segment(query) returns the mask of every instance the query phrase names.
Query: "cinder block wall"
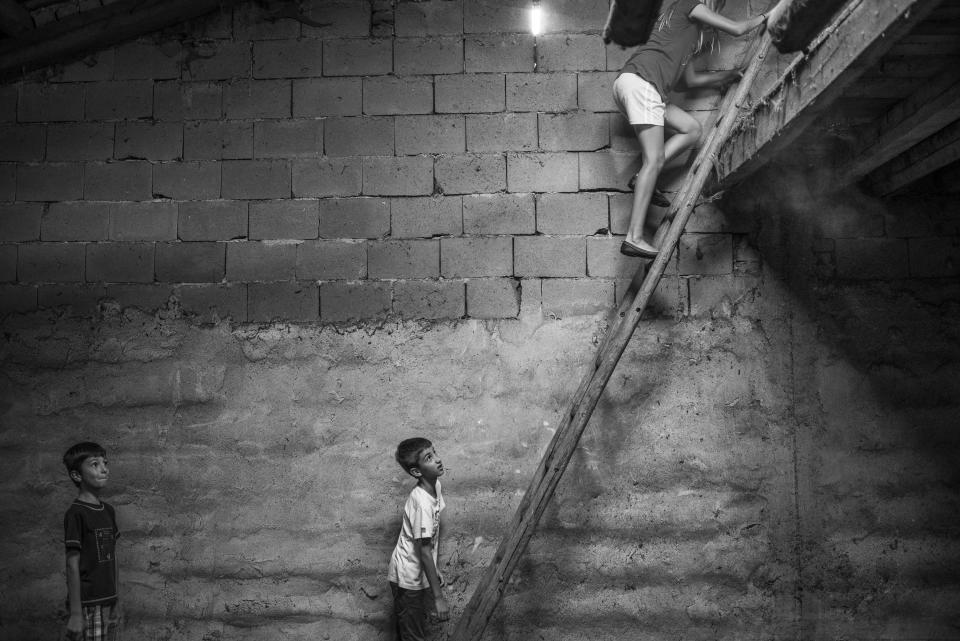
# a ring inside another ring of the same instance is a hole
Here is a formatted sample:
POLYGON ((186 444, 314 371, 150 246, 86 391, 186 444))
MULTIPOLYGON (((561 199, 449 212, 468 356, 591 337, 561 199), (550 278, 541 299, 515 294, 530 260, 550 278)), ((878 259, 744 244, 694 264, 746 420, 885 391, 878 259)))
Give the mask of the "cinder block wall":
MULTIPOLYGON (((606 328, 607 316, 633 266, 616 252, 630 205, 624 186, 636 153, 609 100, 609 86, 625 54, 597 46, 605 3, 540 1, 549 16, 561 16, 536 40, 525 34, 524 3, 433 0, 417 3, 303 2, 320 29, 289 21, 268 22, 253 5, 0 87, 0 306, 0 437, 7 459, 0 510, 14 526, 0 544, 0 637, 27 640, 55 637, 65 594, 60 519, 74 492, 57 459, 72 441, 93 438, 109 447, 114 475, 106 498, 118 506, 123 532, 120 553, 128 637, 153 640, 391 639, 384 573, 410 483, 391 460, 396 441, 418 432, 434 438, 449 469, 441 563, 456 618, 470 596, 606 328)), ((633 339, 491 626, 490 639, 943 638, 955 636, 960 569, 955 543, 958 355, 955 198, 882 204, 851 193, 821 195, 812 177, 779 169, 742 188, 724 207, 701 205, 660 288, 656 312, 633 339), (906 251, 890 272, 884 247, 906 251)), ((689 103, 707 120, 713 95, 689 103)), ((727 43, 715 64, 726 64, 737 50, 727 43)))
MULTIPOLYGON (((522 304, 557 314, 593 312, 610 307, 638 263, 617 253, 629 216, 628 178, 637 167, 636 141, 613 105, 610 86, 629 51, 604 46, 598 35, 607 13, 607 0, 545 0, 545 35, 530 35, 527 1, 465 2, 458 0, 383 3, 315 0, 302 3, 306 17, 329 26, 315 27, 290 19, 271 20, 254 3, 0 86, 0 287, 3 313, 62 307, 89 316, 103 298, 148 311, 174 304, 187 314, 254 322, 281 320, 337 322, 390 318, 516 318, 522 304)), ((733 274, 739 239, 726 230, 693 226, 667 284, 672 294, 657 303, 664 314, 684 312, 690 304, 686 276, 733 274)), ((691 104, 706 121, 717 94, 708 92, 691 104)), ((713 62, 727 65, 737 56, 738 45, 728 41, 713 62)))

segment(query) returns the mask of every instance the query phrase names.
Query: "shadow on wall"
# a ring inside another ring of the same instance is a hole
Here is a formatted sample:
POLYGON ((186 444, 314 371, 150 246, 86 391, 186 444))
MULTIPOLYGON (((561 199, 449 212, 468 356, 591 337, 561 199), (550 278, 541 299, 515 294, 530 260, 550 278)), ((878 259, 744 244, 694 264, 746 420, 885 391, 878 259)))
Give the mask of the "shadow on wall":
MULTIPOLYGON (((653 571, 645 564, 629 562, 610 565, 609 559, 628 559, 637 542, 660 537, 669 525, 650 521, 625 511, 624 507, 659 488, 630 486, 623 478, 623 466, 631 461, 630 452, 647 439, 645 426, 628 420, 634 414, 622 411, 624 399, 611 400, 609 390, 597 405, 592 423, 587 427, 552 500, 548 504, 526 552, 520 558, 502 602, 493 614, 486 633, 489 638, 560 638, 564 632, 588 629, 599 638, 620 638, 639 623, 632 601, 638 597, 633 591, 638 584, 655 591, 675 580, 665 572, 653 571)), ((649 374, 623 394, 633 409, 649 401, 668 380, 649 374)), ((655 360, 669 360, 666 354, 655 360)))
POLYGON ((960 555, 956 544, 960 509, 960 434, 955 427, 960 403, 960 225, 955 214, 957 195, 911 194, 882 202, 854 188, 832 189, 828 164, 817 167, 775 166, 765 170, 727 196, 725 208, 753 214, 759 220, 755 241, 772 275, 784 282, 800 303, 793 316, 792 358, 796 387, 797 442, 803 637, 848 635, 854 638, 956 636, 960 598, 960 555))
POLYGON ((738 213, 749 209, 759 222, 755 240, 767 265, 783 279, 817 323, 818 337, 842 352, 847 360, 871 380, 881 397, 898 404, 953 404, 960 395, 960 329, 957 316, 960 306, 960 219, 951 216, 957 197, 909 197, 888 201, 878 200, 854 188, 831 190, 829 168, 811 169, 772 167, 729 196, 724 205, 738 213))

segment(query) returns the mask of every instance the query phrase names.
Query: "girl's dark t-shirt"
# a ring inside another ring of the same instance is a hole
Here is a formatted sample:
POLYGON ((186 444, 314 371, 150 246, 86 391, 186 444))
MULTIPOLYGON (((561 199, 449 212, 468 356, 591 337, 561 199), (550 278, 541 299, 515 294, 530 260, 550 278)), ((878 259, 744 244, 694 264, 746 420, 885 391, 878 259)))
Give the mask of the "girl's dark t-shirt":
POLYGON ((79 563, 81 590, 81 601, 83 606, 106 605, 114 603, 117 599, 117 568, 115 554, 115 541, 119 537, 114 508, 105 502, 96 505, 76 499, 71 505, 64 516, 64 542, 67 550, 78 550, 80 554, 79 563))
POLYGON ((647 43, 640 45, 622 68, 621 73, 633 73, 653 84, 664 101, 679 79, 682 69, 693 55, 700 33, 700 23, 690 18, 690 13, 702 0, 677 0, 674 4, 668 0, 664 4, 662 15, 655 24, 647 43))

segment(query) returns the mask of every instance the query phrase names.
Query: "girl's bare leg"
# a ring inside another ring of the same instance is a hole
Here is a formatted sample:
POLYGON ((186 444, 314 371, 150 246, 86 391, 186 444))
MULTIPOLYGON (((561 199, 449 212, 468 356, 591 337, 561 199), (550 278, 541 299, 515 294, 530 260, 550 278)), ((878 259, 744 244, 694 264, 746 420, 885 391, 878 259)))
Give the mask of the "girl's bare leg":
MULTIPOLYGON (((664 113, 665 125, 677 133, 668 139, 664 145, 664 163, 670 162, 695 144, 700 140, 702 128, 699 122, 689 114, 675 105, 667 105, 664 113)), ((654 237, 653 245, 659 249, 663 238, 666 234, 670 220, 665 218, 661 223, 654 237)))
POLYGON ((670 130, 671 134, 664 142, 664 165, 668 164, 682 153, 697 143, 701 137, 702 127, 698 121, 685 111, 674 105, 667 105, 665 109, 665 131, 670 130))
POLYGON ((664 112, 665 126, 677 133, 667 140, 664 146, 665 163, 669 162, 694 145, 701 139, 702 128, 699 122, 692 116, 675 105, 667 105, 664 112))
POLYGON ((647 211, 656 182, 665 160, 664 149, 663 126, 653 125, 632 125, 641 147, 642 165, 637 175, 630 223, 625 241, 649 251, 657 250, 643 239, 643 230, 647 211))

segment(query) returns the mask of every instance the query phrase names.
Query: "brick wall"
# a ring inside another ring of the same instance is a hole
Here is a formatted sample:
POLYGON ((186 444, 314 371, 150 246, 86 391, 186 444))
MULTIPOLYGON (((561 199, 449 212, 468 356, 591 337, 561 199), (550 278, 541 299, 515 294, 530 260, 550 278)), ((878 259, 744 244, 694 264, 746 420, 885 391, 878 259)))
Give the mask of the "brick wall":
MULTIPOLYGON (((90 315, 103 297, 146 310, 175 303, 185 313, 255 322, 289 318, 326 322, 375 318, 516 317, 522 304, 554 314, 575 314, 611 305, 640 261, 621 257, 615 237, 625 232, 630 198, 626 181, 637 165, 636 143, 613 104, 609 88, 627 52, 603 45, 596 33, 606 18, 607 0, 545 0, 546 34, 528 34, 527 2, 472 3, 460 0, 401 1, 391 5, 313 0, 302 4, 325 28, 288 20, 269 21, 253 3, 186 26, 185 34, 157 34, 0 86, 0 313, 25 312, 68 303, 73 314, 90 315)), ((711 307, 687 282, 691 277, 731 274, 735 260, 731 230, 709 229, 683 241, 700 258, 680 260, 681 296, 659 312, 671 315, 711 307)), ((706 116, 717 96, 707 93, 691 104, 706 116)), ((732 61, 738 44, 728 42, 715 64, 732 61)))

